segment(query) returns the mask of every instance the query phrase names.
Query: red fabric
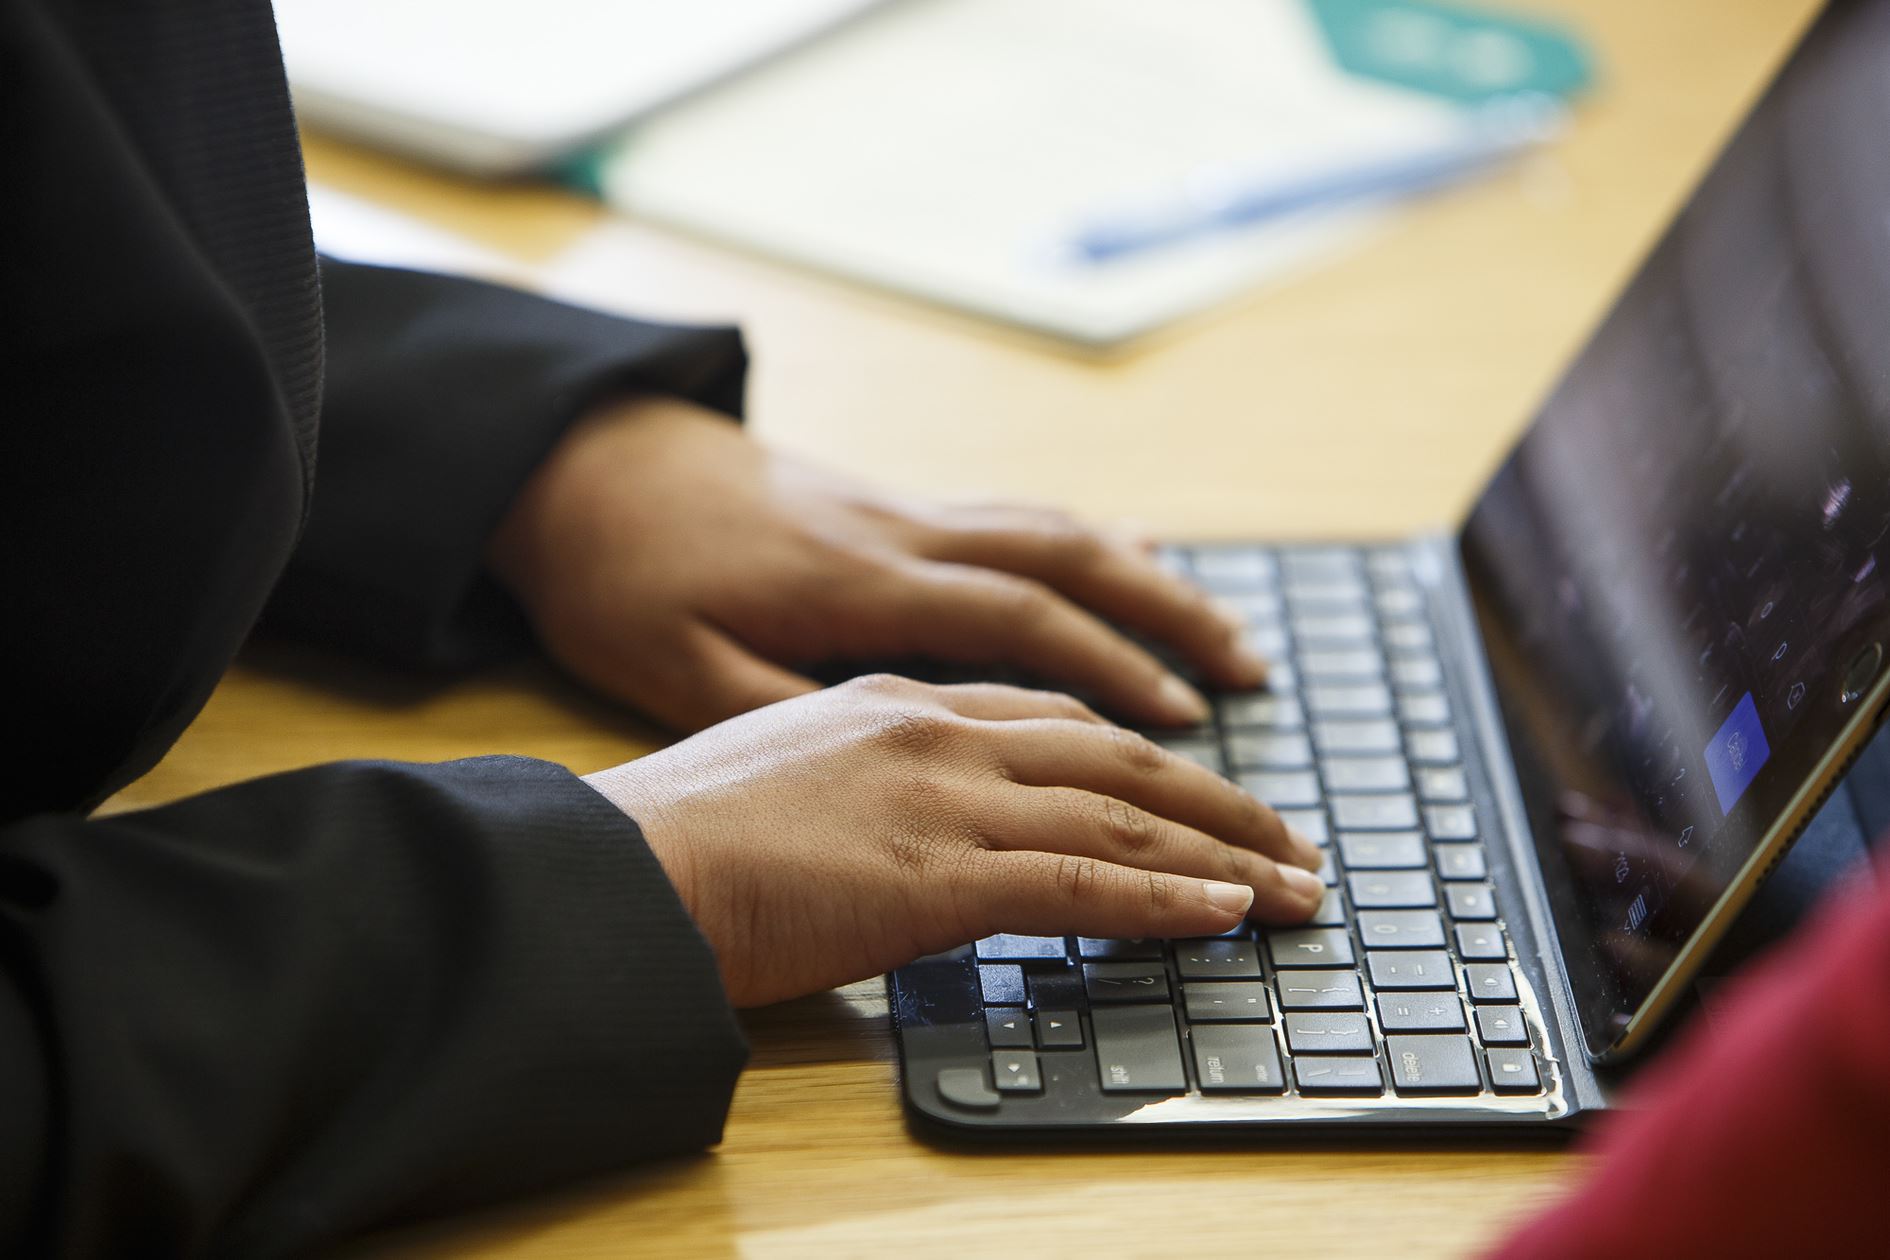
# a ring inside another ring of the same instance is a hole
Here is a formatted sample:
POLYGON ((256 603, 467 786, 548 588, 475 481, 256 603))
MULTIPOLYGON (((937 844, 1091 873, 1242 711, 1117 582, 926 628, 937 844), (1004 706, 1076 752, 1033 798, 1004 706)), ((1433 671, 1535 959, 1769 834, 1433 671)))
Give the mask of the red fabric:
POLYGON ((1508 1260, 1572 1257, 1890 1257, 1890 882, 1846 897, 1726 991, 1725 1001, 1638 1082, 1625 1111, 1605 1124, 1588 1146, 1599 1163, 1571 1197, 1527 1225, 1493 1254, 1508 1260))

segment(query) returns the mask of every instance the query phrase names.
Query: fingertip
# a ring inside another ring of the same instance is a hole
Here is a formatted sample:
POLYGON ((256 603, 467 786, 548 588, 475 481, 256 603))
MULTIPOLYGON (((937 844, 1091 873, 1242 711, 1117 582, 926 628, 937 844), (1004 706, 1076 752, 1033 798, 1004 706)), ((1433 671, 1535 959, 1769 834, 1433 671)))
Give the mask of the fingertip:
POLYGON ((1177 725, 1190 725, 1207 721, 1213 712, 1206 698, 1195 688, 1178 676, 1169 673, 1161 679, 1156 691, 1156 702, 1166 720, 1177 725))
POLYGON ((1244 918, 1254 901, 1255 892, 1252 887, 1241 884, 1217 881, 1203 881, 1201 887, 1202 896, 1214 909, 1229 916, 1236 922, 1244 918))
POLYGON ((1323 901, 1326 889, 1323 880, 1313 871, 1294 866, 1278 866, 1282 884, 1293 897, 1304 904, 1308 914, 1323 901))
POLYGON ((1307 871, 1316 872, 1324 865, 1324 851, 1301 833, 1289 827, 1285 831, 1294 849, 1293 860, 1298 868, 1303 868, 1307 871))

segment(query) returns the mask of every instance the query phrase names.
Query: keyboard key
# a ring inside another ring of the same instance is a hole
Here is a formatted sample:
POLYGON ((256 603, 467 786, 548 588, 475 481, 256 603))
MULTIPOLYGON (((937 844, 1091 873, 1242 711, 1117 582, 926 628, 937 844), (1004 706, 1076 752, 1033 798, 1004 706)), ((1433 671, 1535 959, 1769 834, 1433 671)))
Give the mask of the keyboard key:
POLYGON ((1437 844, 1433 849, 1438 875, 1445 880, 1483 880, 1487 875, 1487 867, 1482 846, 1474 843, 1437 844))
POLYGON ((1383 588, 1376 594, 1375 603, 1380 616, 1388 620, 1402 619, 1421 615, 1424 610, 1422 597, 1413 586, 1396 585, 1383 588))
POLYGON ((1065 938, 1057 937, 1009 935, 996 935, 979 940, 976 944, 976 955, 981 962, 1005 962, 1031 960, 1063 960, 1065 956, 1065 938))
POLYGON ((1529 1035, 1520 1006, 1481 1006, 1476 1011, 1479 1036, 1484 1046, 1525 1046, 1529 1044, 1529 1035))
POLYGON ((1289 576, 1284 584, 1285 594, 1294 605, 1362 606, 1369 597, 1369 590, 1363 578, 1355 574, 1312 577, 1289 576))
POLYGON ((1228 763, 1237 769, 1294 770, 1311 766, 1313 762, 1312 745, 1304 732, 1232 731, 1227 737, 1226 750, 1228 763))
POLYGON ((1410 577, 1410 563, 1406 553, 1399 549, 1379 549, 1369 553, 1366 562, 1367 571, 1380 583, 1393 584, 1407 582, 1410 577))
POLYGON ((1381 991, 1455 990, 1455 971, 1449 955, 1441 951, 1411 951, 1407 952, 1367 952, 1367 967, 1374 988, 1381 991))
POLYGON ((1081 1022, 1077 1011, 1071 1009, 1043 1010, 1039 1009, 1035 1018, 1037 1045, 1043 1049, 1080 1049, 1084 1045, 1081 1022))
POLYGON ((1380 1095, 1383 1091, 1382 1074, 1376 1059, 1369 1057, 1319 1056, 1294 1060, 1294 1075, 1299 1091, 1306 1095, 1380 1095))
POLYGON ((1404 759, 1394 756, 1373 757, 1333 757, 1323 760, 1320 767, 1327 790, 1334 793, 1398 791, 1410 787, 1410 776, 1404 759))
POLYGON ((1328 890, 1319 907, 1307 921, 1308 927, 1344 927, 1348 921, 1344 901, 1336 890, 1328 890))
POLYGON ((1275 968, 1329 967, 1344 964, 1351 964, 1354 960, 1350 937, 1343 929, 1317 928, 1290 929, 1267 932, 1269 954, 1275 968))
POLYGON ((1166 1005, 1100 1006, 1090 1013, 1102 1089, 1107 1092, 1138 1091, 1178 1093, 1187 1088, 1173 1014, 1166 1005))
POLYGON ((1218 703, 1221 722, 1229 728, 1252 728, 1286 730, 1301 729, 1305 725, 1303 708, 1296 697, 1263 692, 1223 696, 1218 703))
POLYGON ((1280 1093, 1285 1085, 1281 1056, 1271 1030, 1265 1026, 1226 1024, 1193 1028, 1190 1034, 1197 1078, 1203 1092, 1280 1093))
POLYGON ((1159 960, 1162 956, 1161 941, 1150 939, 1078 938, 1078 949, 1080 957, 1086 960, 1127 961, 1159 960))
POLYGON ((1028 1015, 1020 1008, 990 1008, 984 1012, 986 1021, 988 1042, 993 1049, 1012 1048, 1029 1048, 1034 1044, 1028 1015))
POLYGON ((1466 987, 1472 1001, 1477 1003, 1500 1002, 1516 1002, 1518 994, 1510 968, 1504 964, 1469 964, 1464 968, 1466 987))
POLYGON ((1281 809, 1275 810, 1282 822, 1315 845, 1323 846, 1329 843, 1330 833, 1324 809, 1312 808, 1308 809, 1281 809))
POLYGON ((993 965, 980 965, 978 969, 983 1003, 988 1006, 1024 1006, 1026 998, 1022 967, 1012 964, 997 964, 993 965))
POLYGON ((1416 801, 1407 793, 1377 795, 1336 795, 1328 802, 1333 824, 1341 834, 1350 831, 1414 829, 1419 823, 1416 801))
POLYGON ((1190 558, 1195 579, 1210 590, 1249 590, 1274 585, 1278 569, 1271 555, 1258 549, 1239 547, 1195 548, 1190 558))
POLYGON ((1405 741, 1407 755, 1414 764, 1426 764, 1445 765, 1458 762, 1461 756, 1460 747, 1455 732, 1447 729, 1437 730, 1413 730, 1407 735, 1405 741))
POLYGON ((1224 761, 1219 744, 1210 739, 1156 735, 1150 738, 1175 755, 1219 774, 1224 773, 1224 761))
POLYGON ((1386 718, 1362 720, 1321 720, 1313 724, 1314 741, 1323 755, 1385 754, 1398 752, 1399 736, 1397 725, 1386 718))
POLYGON ((1283 1010, 1363 1009, 1362 992, 1357 974, 1351 971, 1293 971, 1284 973, 1277 978, 1280 1005, 1283 1010))
MULTIPOLYGON (((1260 622, 1247 626, 1242 636, 1246 647, 1266 661, 1271 662, 1280 661, 1290 655, 1289 642, 1284 626, 1277 622, 1260 622)), ((1274 676, 1269 672, 1270 679, 1274 676)))
POLYGON ((1534 1057, 1527 1049, 1493 1049, 1486 1051, 1492 1086, 1498 1093, 1534 1094, 1541 1089, 1534 1057))
POLYGON ((1424 810, 1426 827, 1433 841, 1464 841, 1476 839, 1478 834, 1473 806, 1465 804, 1450 805, 1430 805, 1424 810))
POLYGON ((1368 872, 1349 875, 1347 882, 1355 905, 1360 909, 1418 909, 1435 907, 1436 903, 1434 886, 1428 874, 1421 871, 1398 871, 1394 872, 1368 872))
POLYGON ((1234 1022, 1269 1022, 1272 1014, 1267 986, 1255 980, 1188 983, 1183 988, 1183 1006, 1189 1023, 1234 1022))
POLYGON ((1262 590, 1224 593, 1217 598, 1220 604, 1235 611, 1248 625, 1278 623, 1283 613, 1283 604, 1280 595, 1275 592, 1262 590))
POLYGON ((1309 679, 1324 681, 1329 680, 1376 679, 1384 674, 1384 660, 1380 653, 1373 647, 1313 650, 1302 652, 1296 659, 1302 674, 1309 679))
POLYGON ((1341 581, 1357 577, 1364 570, 1360 554, 1351 548, 1327 546, 1302 546, 1284 550, 1280 557, 1281 566, 1288 577, 1298 581, 1313 581, 1322 580, 1341 581))
POLYGON ((1036 1055, 1028 1050, 999 1050, 992 1054, 993 1081, 998 1091, 1002 1093, 1027 1092, 1041 1092, 1042 1086, 1036 1055))
POLYGON ((1466 1028, 1462 1005, 1453 993, 1408 993, 1380 995, 1377 1000, 1380 1023, 1386 1033, 1446 1032, 1464 1032, 1466 1028))
POLYGON ((983 1069, 960 1067, 939 1070, 936 1079, 937 1090, 943 1100, 959 1108, 970 1110, 993 1110, 999 1106, 1002 1097, 985 1083, 983 1069))
POLYGON ((1090 1000, 1097 1003, 1166 1001, 1169 995, 1168 974, 1159 963, 1114 962, 1108 963, 1086 963, 1083 967, 1085 987, 1090 1000))
POLYGON ((1207 979, 1259 979, 1262 974, 1257 948, 1253 941, 1244 939, 1211 938, 1175 942, 1175 955, 1178 973, 1184 980, 1207 979))
POLYGON ((1262 801, 1275 807, 1309 807, 1321 803, 1321 793, 1317 777, 1312 771, 1290 771, 1286 772, 1246 772, 1238 777, 1242 788, 1262 801))
POLYGON ((1441 916, 1435 910, 1373 910, 1358 912, 1359 936, 1369 950, 1406 949, 1429 949, 1443 947, 1445 940, 1441 916))
POLYGON ((1467 961, 1494 961, 1507 959, 1507 949, 1500 929, 1495 924, 1459 924, 1454 929, 1458 956, 1467 961))
POLYGON ((1421 651, 1432 646, 1432 636, 1427 625, 1419 620, 1386 625, 1382 637, 1386 648, 1402 651, 1421 651))
POLYGON ((1469 788, 1466 775, 1462 767, 1428 767, 1419 769, 1416 776, 1416 784, 1419 797, 1428 803, 1453 803, 1467 801, 1469 797, 1469 788))
POLYGON ((1338 838, 1338 848, 1341 859, 1348 871, 1402 870, 1425 870, 1429 864, 1429 850, 1420 833, 1414 830, 1399 832, 1341 832, 1338 838))
POLYGON ((1448 701, 1442 693, 1411 693, 1400 695, 1397 702, 1398 713, 1402 723, 1408 726, 1434 727, 1447 725, 1451 719, 1448 701))
POLYGON ((1400 690, 1427 690, 1441 687, 1442 673, 1440 664, 1436 658, 1428 656, 1398 656, 1391 660, 1389 666, 1389 677, 1394 686, 1400 690))
POLYGON ((1302 643, 1325 643, 1342 644, 1371 642, 1374 634, 1373 618, 1362 612, 1354 613, 1334 612, 1296 615, 1291 619, 1292 633, 1302 643))
POLYGON ((1336 887, 1338 881, 1337 868, 1330 848, 1321 852, 1321 863, 1316 873, 1323 883, 1329 888, 1336 887))
POLYGON ((1466 1036, 1396 1035, 1386 1037, 1386 1057, 1391 1066, 1394 1086, 1401 1094, 1476 1094, 1482 1089, 1475 1051, 1466 1036))
POLYGON ((1486 884, 1468 884, 1454 883, 1445 885, 1445 894, 1448 908, 1452 918, 1459 921, 1493 921, 1497 917, 1492 889, 1486 884))
POLYGON ((1383 683, 1340 684, 1315 683, 1307 686, 1304 695, 1307 710, 1316 718, 1350 718, 1375 717, 1389 714, 1392 709, 1391 693, 1383 683))
POLYGON ((1369 1053, 1374 1049, 1373 1033, 1364 1014, 1343 1012, 1310 1012, 1289 1014, 1283 1020, 1289 1050, 1294 1054, 1369 1053))

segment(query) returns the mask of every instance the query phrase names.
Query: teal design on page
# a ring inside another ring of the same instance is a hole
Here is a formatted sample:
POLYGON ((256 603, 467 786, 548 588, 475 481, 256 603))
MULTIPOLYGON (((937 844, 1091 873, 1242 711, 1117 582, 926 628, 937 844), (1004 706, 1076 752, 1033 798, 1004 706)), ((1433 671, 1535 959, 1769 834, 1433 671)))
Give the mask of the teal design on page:
POLYGON ((1486 9, 1422 0, 1306 0, 1338 64, 1346 71, 1471 106, 1519 92, 1542 93, 1565 99, 1590 86, 1594 76, 1594 59, 1584 42, 1569 30, 1543 21, 1515 17, 1486 9))

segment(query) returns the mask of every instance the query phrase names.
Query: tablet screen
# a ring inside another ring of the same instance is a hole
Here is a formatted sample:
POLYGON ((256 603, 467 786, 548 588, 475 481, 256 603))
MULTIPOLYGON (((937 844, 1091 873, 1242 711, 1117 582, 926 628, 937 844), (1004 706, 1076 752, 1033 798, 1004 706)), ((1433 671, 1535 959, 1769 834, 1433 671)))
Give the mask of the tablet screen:
POLYGON ((1592 1050, 1610 1047, 1854 717, 1861 701, 1844 686, 1890 635, 1890 167, 1890 0, 1837 5, 1818 22, 1667 232, 1474 509, 1460 543, 1577 1004, 1592 1050))

